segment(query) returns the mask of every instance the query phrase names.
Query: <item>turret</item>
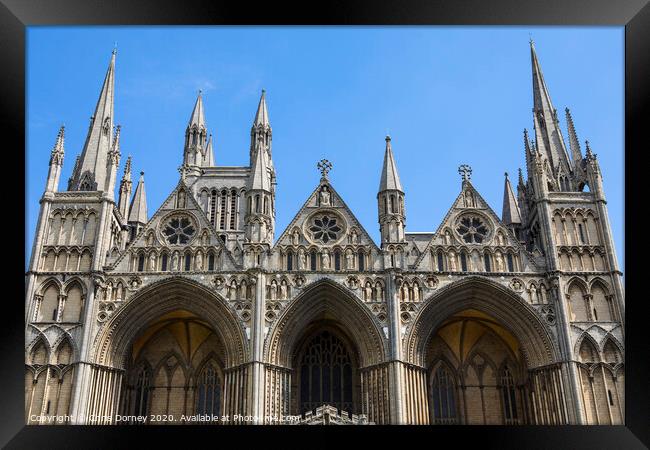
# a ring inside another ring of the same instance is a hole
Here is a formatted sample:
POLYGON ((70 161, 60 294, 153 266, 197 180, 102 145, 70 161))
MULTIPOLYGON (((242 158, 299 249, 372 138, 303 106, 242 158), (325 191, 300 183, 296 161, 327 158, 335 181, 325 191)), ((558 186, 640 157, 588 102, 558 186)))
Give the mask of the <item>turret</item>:
POLYGON ((511 229, 515 235, 519 240, 519 231, 522 223, 521 216, 517 200, 515 196, 510 182, 508 177, 508 173, 506 171, 505 178, 503 199, 502 218, 502 222, 511 229))
POLYGON ((390 136, 386 136, 385 140, 386 144, 383 165, 377 198, 378 202, 378 214, 380 227, 381 241, 382 248, 389 243, 401 243, 405 242, 405 223, 404 192, 399 177, 396 164, 393 155, 390 136))
POLYGON ((270 160, 271 157, 272 130, 270 123, 266 99, 265 90, 262 90, 262 92, 251 130, 250 157, 251 166, 253 163, 255 150, 258 148, 263 148, 268 154, 270 160))
POLYGON ((116 128, 111 149, 108 154, 106 172, 107 170, 106 183, 104 188, 105 196, 113 201, 114 195, 117 171, 121 155, 120 150, 120 132, 121 128, 119 124, 116 128))
POLYGON ((144 179, 144 172, 140 172, 140 178, 136 187, 135 193, 132 201, 128 218, 128 223, 131 229, 131 240, 135 237, 146 224, 148 220, 147 211, 147 206, 144 179))
POLYGON ((46 192, 57 192, 58 190, 59 181, 64 159, 64 137, 65 127, 61 126, 57 136, 55 144, 52 150, 49 165, 49 170, 46 185, 46 192))
POLYGON ((207 160, 206 156, 207 144, 207 131, 205 121, 204 110, 202 97, 202 93, 200 90, 186 129, 185 138, 183 166, 196 166, 198 167, 206 165, 207 160))
POLYGON ((119 193, 118 208, 122 216, 126 219, 129 211, 129 207, 132 187, 131 174, 131 155, 127 159, 124 170, 124 173, 120 185, 119 193))

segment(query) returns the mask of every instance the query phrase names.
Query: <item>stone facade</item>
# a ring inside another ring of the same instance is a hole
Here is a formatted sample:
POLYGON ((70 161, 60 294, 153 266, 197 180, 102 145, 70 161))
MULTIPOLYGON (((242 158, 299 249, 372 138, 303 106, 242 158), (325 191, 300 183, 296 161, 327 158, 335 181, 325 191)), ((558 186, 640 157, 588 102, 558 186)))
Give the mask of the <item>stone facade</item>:
POLYGON ((202 94, 198 96, 186 130, 179 180, 157 212, 148 216, 143 172, 132 195, 130 158, 117 187, 121 130, 113 125, 115 57, 113 53, 87 139, 65 191, 58 190, 64 155, 64 128, 60 130, 53 148, 27 278, 26 301, 26 423, 141 423, 246 423, 278 423, 288 416, 302 416, 305 423, 452 424, 621 424, 624 420, 624 292, 610 228, 600 166, 587 142, 583 153, 568 109, 566 115, 569 136, 567 148, 531 41, 534 137, 524 132, 526 178, 520 170, 515 193, 506 173, 502 214, 499 218, 472 183, 470 166, 460 166, 460 192, 437 230, 427 233, 406 232, 406 200, 388 136, 377 198, 381 242, 376 245, 329 180, 330 162, 320 161, 321 179, 285 231, 275 233, 276 175, 273 163, 272 132, 264 91, 251 130, 249 167, 218 167, 204 116, 202 94))

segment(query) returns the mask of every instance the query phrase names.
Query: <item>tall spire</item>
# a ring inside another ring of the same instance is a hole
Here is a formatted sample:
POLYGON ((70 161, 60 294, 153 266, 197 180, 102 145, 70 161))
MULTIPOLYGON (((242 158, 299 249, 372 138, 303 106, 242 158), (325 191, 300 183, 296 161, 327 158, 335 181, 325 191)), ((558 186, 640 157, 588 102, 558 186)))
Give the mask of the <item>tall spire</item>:
POLYGON ((386 136, 385 140, 386 142, 385 152, 381 177, 380 181, 379 192, 390 190, 396 190, 402 192, 404 192, 400 181, 392 150, 391 141, 390 136, 386 136))
POLYGON ((573 121, 569 108, 567 107, 565 110, 566 115, 567 125, 569 136, 569 143, 573 159, 574 165, 578 164, 582 160, 582 156, 580 147, 579 140, 576 133, 573 121))
POLYGON ((130 155, 127 159, 124 170, 124 173, 120 185, 118 205, 118 208, 123 217, 126 219, 129 211, 129 206, 132 186, 131 175, 131 167, 132 159, 130 155))
POLYGON ((204 161, 204 156, 206 147, 207 133, 202 96, 200 89, 196 101, 186 129, 183 165, 202 166, 204 161))
POLYGON ((81 156, 79 164, 72 176, 69 190, 103 190, 105 186, 106 172, 108 154, 112 147, 113 132, 115 62, 116 54, 115 49, 112 53, 109 65, 95 109, 81 156))
POLYGON ((557 176, 559 168, 564 173, 569 173, 571 170, 571 166, 557 117, 557 112, 553 106, 548 89, 544 80, 541 68, 536 52, 534 44, 531 39, 530 45, 531 51, 532 74, 533 84, 533 107, 535 130, 535 136, 537 149, 544 154, 548 160, 553 171, 553 175, 557 176))
POLYGON ((62 125, 59 130, 54 146, 51 153, 48 176, 46 184, 46 191, 50 192, 54 192, 58 191, 58 186, 65 152, 64 147, 65 131, 65 127, 62 125))
POLYGON ((208 140, 206 152, 203 166, 206 167, 214 167, 215 165, 214 158, 213 143, 213 139, 212 134, 210 134, 208 140))
POLYGON ((134 223, 143 225, 147 223, 148 216, 147 215, 147 209, 146 196, 144 182, 144 172, 140 172, 140 176, 130 209, 128 220, 129 223, 134 223))
POLYGON ((267 106, 265 90, 262 90, 262 92, 251 130, 250 160, 252 164, 255 159, 255 154, 258 148, 264 149, 268 154, 269 158, 269 166, 273 171, 273 163, 271 157, 272 129, 270 123, 269 115, 267 106))
POLYGON ((503 199, 502 220, 505 225, 521 224, 521 216, 515 195, 508 177, 507 171, 505 174, 505 179, 503 199))

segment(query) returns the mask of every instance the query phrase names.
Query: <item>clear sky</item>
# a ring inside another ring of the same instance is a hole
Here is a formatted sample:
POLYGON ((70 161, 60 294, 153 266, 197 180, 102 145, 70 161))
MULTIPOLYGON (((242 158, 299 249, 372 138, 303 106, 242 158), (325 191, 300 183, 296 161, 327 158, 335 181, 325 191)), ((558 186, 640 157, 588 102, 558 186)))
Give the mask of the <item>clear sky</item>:
POLYGON ((51 150, 61 123, 66 125, 65 158, 59 190, 65 190, 76 157, 81 151, 113 47, 117 41, 115 124, 122 124, 120 178, 127 155, 133 155, 134 182, 143 169, 150 218, 177 183, 182 156, 184 133, 198 90, 202 88, 207 125, 214 138, 216 165, 248 165, 250 129, 262 87, 266 90, 273 135, 273 156, 277 174, 276 239, 320 180, 316 162, 325 157, 334 164, 330 180, 374 240, 379 243, 376 199, 387 131, 391 135, 393 149, 406 196, 407 231, 435 231, 461 189, 458 165, 467 163, 473 168, 472 183, 500 216, 505 172, 516 182, 517 168, 524 168, 523 128, 532 129, 532 87, 529 39, 532 34, 551 96, 567 138, 564 108, 570 107, 580 141, 588 140, 601 165, 614 239, 622 269, 624 234, 624 27, 402 27, 29 27, 27 31, 26 253, 29 258, 51 150))

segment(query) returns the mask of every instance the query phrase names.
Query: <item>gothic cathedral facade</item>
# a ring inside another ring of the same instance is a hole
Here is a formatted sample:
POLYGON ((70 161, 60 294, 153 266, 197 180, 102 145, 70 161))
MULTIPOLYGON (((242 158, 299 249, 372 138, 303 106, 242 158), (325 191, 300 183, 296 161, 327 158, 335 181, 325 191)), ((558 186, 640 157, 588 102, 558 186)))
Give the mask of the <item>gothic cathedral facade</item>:
POLYGON ((288 416, 313 417, 324 407, 351 421, 384 424, 618 424, 624 423, 624 290, 611 232, 599 161, 587 142, 582 149, 567 108, 568 142, 563 137, 532 41, 533 132, 524 132, 526 175, 520 170, 515 191, 506 173, 501 217, 495 213, 472 183, 470 166, 461 165, 459 193, 438 228, 430 233, 410 233, 405 230, 406 199, 388 135, 376 203, 381 241, 375 244, 329 180, 330 162, 320 161, 321 179, 286 229, 275 231, 276 179, 266 95, 263 90, 250 134, 249 167, 225 167, 215 164, 212 139, 205 122, 203 100, 200 92, 185 131, 183 159, 178 181, 155 214, 148 215, 143 172, 133 192, 130 157, 117 186, 121 127, 114 127, 115 51, 111 58, 83 149, 78 156, 66 190, 58 190, 64 155, 64 128, 59 131, 51 156, 26 282, 25 339, 25 410, 27 423, 112 424, 120 417, 157 416, 178 423, 221 417, 228 423, 241 423, 247 415, 259 423, 280 422, 288 416))

